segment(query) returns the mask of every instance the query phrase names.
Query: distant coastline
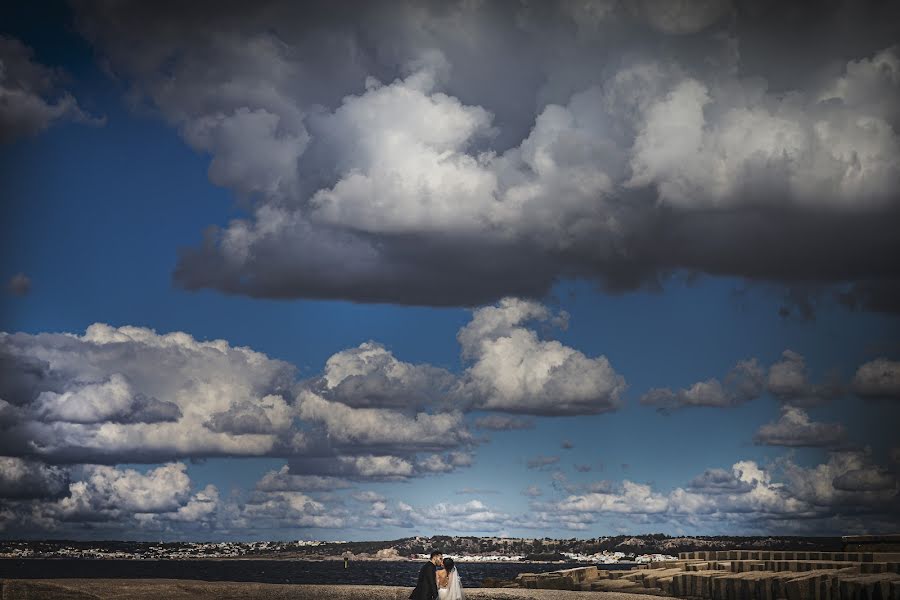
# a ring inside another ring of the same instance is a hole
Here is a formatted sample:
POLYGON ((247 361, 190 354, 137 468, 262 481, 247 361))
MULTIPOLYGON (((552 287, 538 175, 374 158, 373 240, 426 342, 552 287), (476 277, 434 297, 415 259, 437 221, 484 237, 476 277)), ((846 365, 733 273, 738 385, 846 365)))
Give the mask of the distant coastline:
MULTIPOLYGON (((154 579, 221 581, 286 584, 372 584, 399 586, 414 584, 422 561, 395 561, 363 560, 349 562, 346 567, 342 560, 230 559, 201 558, 195 559, 126 559, 38 558, 12 559, 0 559, 0 578, 31 579, 154 579)), ((495 562, 458 562, 458 567, 468 585, 477 586, 488 580, 514 580, 519 574, 550 571, 584 565, 580 563, 495 562)), ((610 569, 630 568, 635 565, 609 565, 610 569)))
POLYGON ((548 563, 569 561, 599 563, 639 560, 676 555, 680 552, 733 549, 774 550, 841 551, 843 542, 837 537, 765 536, 670 536, 658 534, 632 536, 626 535, 580 539, 520 538, 462 536, 422 536, 380 541, 339 541, 301 540, 297 541, 211 542, 31 540, 0 540, 0 558, 51 558, 174 559, 248 559, 320 561, 324 560, 387 561, 422 560, 434 548, 465 562, 527 562, 548 563))

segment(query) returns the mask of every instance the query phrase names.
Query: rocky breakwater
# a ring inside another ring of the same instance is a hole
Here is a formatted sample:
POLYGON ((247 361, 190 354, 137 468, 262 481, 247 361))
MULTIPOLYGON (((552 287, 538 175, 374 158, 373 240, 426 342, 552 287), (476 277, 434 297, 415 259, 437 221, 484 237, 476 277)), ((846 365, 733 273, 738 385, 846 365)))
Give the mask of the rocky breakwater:
POLYGON ((787 552, 738 550, 682 553, 678 560, 654 563, 629 570, 602 571, 593 566, 542 573, 527 573, 519 575, 515 581, 497 584, 506 588, 551 589, 640 594, 707 600, 900 600, 900 553, 855 552, 787 552))
POLYGON ((611 592, 658 596, 668 594, 662 594, 659 589, 646 587, 624 577, 623 575, 645 571, 646 567, 642 565, 639 569, 628 571, 614 571, 602 570, 595 566, 587 566, 554 571, 546 573, 525 573, 518 575, 514 581, 508 582, 497 582, 498 587, 506 588, 545 589, 594 592, 611 592))

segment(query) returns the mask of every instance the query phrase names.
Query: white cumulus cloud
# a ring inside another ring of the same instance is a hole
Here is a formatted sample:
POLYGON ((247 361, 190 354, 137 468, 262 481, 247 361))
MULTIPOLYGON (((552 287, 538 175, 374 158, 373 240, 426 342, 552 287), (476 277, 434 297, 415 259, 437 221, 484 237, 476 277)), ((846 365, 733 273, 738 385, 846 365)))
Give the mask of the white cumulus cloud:
POLYGON ((474 399, 477 407, 487 410, 540 415, 591 414, 607 412, 618 408, 621 395, 626 386, 624 378, 616 372, 604 356, 592 358, 555 340, 541 340, 535 331, 526 327, 527 322, 558 321, 561 315, 555 316, 541 304, 507 297, 497 305, 475 310, 472 321, 458 333, 463 356, 472 363, 464 372, 459 393, 474 399))

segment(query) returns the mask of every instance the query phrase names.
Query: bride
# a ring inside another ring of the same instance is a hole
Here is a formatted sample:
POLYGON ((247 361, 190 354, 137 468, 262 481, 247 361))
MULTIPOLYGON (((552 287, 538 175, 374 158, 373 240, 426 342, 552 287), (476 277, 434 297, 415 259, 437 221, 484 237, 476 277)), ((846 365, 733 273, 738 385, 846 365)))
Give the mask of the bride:
POLYGON ((438 600, 464 600, 465 597, 461 583, 458 571, 455 567, 454 562, 451 558, 446 558, 443 562, 444 569, 436 573, 438 588, 438 600))

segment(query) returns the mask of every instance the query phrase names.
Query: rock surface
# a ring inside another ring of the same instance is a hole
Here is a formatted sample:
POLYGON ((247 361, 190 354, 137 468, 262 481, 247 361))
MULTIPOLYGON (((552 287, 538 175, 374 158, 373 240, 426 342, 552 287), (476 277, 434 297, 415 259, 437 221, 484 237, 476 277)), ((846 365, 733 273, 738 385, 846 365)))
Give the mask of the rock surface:
MULTIPOLYGON (((182 580, 74 579, 52 580, 0 580, 0 599, 9 600, 239 600, 407 600, 412 588, 376 586, 312 585, 268 584, 182 580)), ((647 595, 638 596, 625 593, 608 593, 598 597, 597 592, 581 592, 550 590, 496 589, 466 589, 466 600, 510 600, 523 599, 546 600, 576 600, 582 598, 610 600, 649 600, 647 595)))

